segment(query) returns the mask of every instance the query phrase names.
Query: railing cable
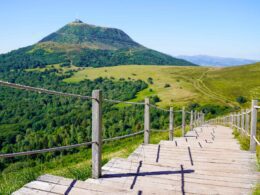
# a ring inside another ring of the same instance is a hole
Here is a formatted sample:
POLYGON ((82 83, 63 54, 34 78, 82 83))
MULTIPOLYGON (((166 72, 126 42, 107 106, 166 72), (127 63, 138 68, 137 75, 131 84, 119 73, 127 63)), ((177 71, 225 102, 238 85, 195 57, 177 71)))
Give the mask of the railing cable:
POLYGON ((60 92, 52 90, 43 89, 43 88, 34 87, 23 85, 13 83, 2 81, 0 79, 0 85, 13 88, 29 91, 37 92, 39 93, 43 93, 51 95, 57 95, 61 96, 72 97, 84 99, 94 99, 90 96, 87 96, 76 94, 60 92))

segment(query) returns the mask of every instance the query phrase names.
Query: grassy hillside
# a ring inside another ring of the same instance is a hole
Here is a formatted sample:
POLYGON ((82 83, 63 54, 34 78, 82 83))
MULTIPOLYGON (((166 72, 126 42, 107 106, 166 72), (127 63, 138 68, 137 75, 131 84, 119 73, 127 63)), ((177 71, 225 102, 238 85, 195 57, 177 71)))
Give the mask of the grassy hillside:
POLYGON ((249 100, 260 97, 260 62, 252 65, 232 67, 228 68, 197 67, 193 67, 149 66, 132 65, 100 68, 89 68, 83 69, 77 72, 71 77, 64 80, 67 82, 73 82, 73 83, 81 81, 85 79, 94 79, 98 77, 113 77, 116 79, 122 78, 135 80, 140 79, 147 82, 151 90, 147 89, 139 93, 137 99, 139 100, 144 98, 144 96, 148 96, 154 94, 158 94, 158 95, 162 101, 159 104, 163 106, 167 106, 173 104, 184 105, 193 102, 204 104, 211 103, 222 105, 236 106, 248 106, 248 103, 241 105, 235 99, 240 96, 244 96, 249 100))
POLYGON ((246 97, 249 99, 255 99, 253 98, 260 99, 260 63, 254 63, 256 64, 249 65, 239 66, 220 69, 216 69, 207 73, 203 79, 204 84, 210 89, 216 93, 220 93, 227 99, 232 100, 236 97, 241 95, 246 97))
MULTIPOLYGON (((168 105, 177 102, 180 104, 184 104, 191 101, 196 100, 200 98, 198 93, 196 89, 194 89, 191 78, 195 79, 200 77, 201 73, 208 70, 210 68, 196 67, 177 67, 173 68, 169 66, 152 66, 129 65, 125 66, 122 66, 106 68, 87 68, 83 70, 77 72, 70 78, 64 80, 67 82, 78 82, 85 79, 94 79, 98 77, 113 77, 116 79, 124 78, 127 79, 133 79, 135 80, 140 79, 148 83, 151 90, 147 89, 143 91, 138 94, 138 100, 143 99, 146 95, 158 94, 162 102, 159 104, 168 105), (168 83, 170 86, 166 86, 168 83)), ((201 101, 205 102, 207 100, 202 97, 201 101)))

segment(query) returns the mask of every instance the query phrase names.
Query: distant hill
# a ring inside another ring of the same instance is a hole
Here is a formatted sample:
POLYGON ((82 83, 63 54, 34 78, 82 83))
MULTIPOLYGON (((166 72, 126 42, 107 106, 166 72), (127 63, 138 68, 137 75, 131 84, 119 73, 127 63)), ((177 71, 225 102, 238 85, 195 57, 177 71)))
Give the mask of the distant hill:
POLYGON ((28 68, 43 67, 49 64, 55 64, 59 63, 64 66, 71 65, 75 65, 85 67, 95 67, 131 64, 158 65, 177 65, 181 66, 194 65, 194 64, 185 60, 179 59, 154 50, 149 49, 134 41, 124 32, 118 29, 101 27, 87 24, 79 20, 77 20, 66 25, 57 31, 47 36, 34 45, 19 49, 0 56, 0 61, 1 67, 14 68, 28 68))
POLYGON ((234 66, 241 65, 250 64, 258 62, 257 60, 242 59, 236 58, 229 58, 212 56, 202 55, 189 56, 183 55, 181 55, 177 57, 191 62, 193 62, 192 63, 204 66, 234 66))

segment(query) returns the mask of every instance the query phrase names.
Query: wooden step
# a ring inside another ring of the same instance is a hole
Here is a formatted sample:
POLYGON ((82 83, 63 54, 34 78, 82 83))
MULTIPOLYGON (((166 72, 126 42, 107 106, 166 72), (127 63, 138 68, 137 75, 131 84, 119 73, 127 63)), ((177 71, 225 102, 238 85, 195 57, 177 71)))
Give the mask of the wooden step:
POLYGON ((183 194, 189 195, 194 194, 228 194, 232 195, 243 194, 251 194, 253 188, 260 180, 260 173, 256 171, 256 160, 255 153, 240 150, 238 142, 233 137, 231 128, 219 126, 203 126, 187 133, 185 137, 176 138, 172 141, 162 141, 158 144, 153 144, 141 145, 126 159, 118 158, 114 158, 102 167, 102 178, 96 179, 88 179, 85 181, 81 181, 50 175, 45 175, 41 176, 35 181, 29 183, 13 194, 18 195, 25 195, 38 194, 42 195, 49 194, 68 194, 73 195, 80 194, 94 194, 98 195, 105 194, 134 194, 138 195, 163 194, 183 194))

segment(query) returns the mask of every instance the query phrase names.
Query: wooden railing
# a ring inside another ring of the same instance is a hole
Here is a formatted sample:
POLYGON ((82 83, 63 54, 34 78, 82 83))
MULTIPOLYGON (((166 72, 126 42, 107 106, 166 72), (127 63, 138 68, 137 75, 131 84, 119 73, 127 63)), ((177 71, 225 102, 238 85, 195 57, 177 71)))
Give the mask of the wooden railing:
POLYGON ((28 86, 11 83, 3 81, 0 81, 0 85, 7 87, 34 92, 63 96, 88 100, 92 100, 92 141, 76 144, 44 149, 12 153, 4 154, 0 154, 0 158, 10 158, 18 156, 22 156, 49 152, 58 151, 69 149, 82 146, 92 146, 92 178, 99 178, 102 174, 101 170, 102 152, 102 144, 105 142, 117 140, 142 134, 144 134, 144 144, 149 144, 152 130, 151 129, 151 125, 150 111, 151 107, 169 113, 169 130, 158 130, 160 131, 169 132, 169 140, 173 140, 174 136, 174 129, 176 128, 174 122, 174 113, 178 112, 182 114, 182 122, 181 126, 182 132, 182 136, 185 136, 186 122, 186 115, 190 113, 190 130, 193 130, 194 127, 201 126, 204 122, 204 114, 201 112, 193 111, 189 112, 185 110, 185 106, 180 110, 173 110, 173 106, 168 109, 160 108, 155 105, 151 104, 149 98, 145 98, 145 102, 129 102, 118 100, 113 100, 102 98, 102 90, 96 90, 92 91, 92 96, 84 96, 76 94, 66 93, 50 90, 28 86), (122 103, 136 105, 144 105, 144 130, 130 134, 121 136, 104 139, 102 139, 102 105, 103 101, 114 103, 122 103))
POLYGON ((258 100, 252 100, 252 102, 251 109, 246 109, 245 111, 243 108, 240 112, 234 113, 230 113, 229 115, 221 117, 215 118, 217 119, 212 119, 206 122, 206 123, 211 124, 218 124, 230 126, 230 128, 233 128, 238 130, 238 131, 246 136, 250 137, 250 150, 252 151, 256 151, 256 146, 260 144, 259 139, 258 141, 256 133, 257 131, 257 113, 259 108, 260 110, 260 106, 258 106, 258 100))
MULTIPOLYGON (((102 92, 99 90, 94 90, 92 94, 92 178, 98 178, 102 175, 101 171, 102 149, 102 114, 101 107, 103 99, 102 98, 102 92)), ((182 136, 185 136, 186 120, 186 113, 190 114, 190 130, 197 126, 201 126, 204 122, 204 115, 202 112, 192 111, 191 112, 185 111, 185 107, 181 110, 174 111, 172 107, 170 107, 170 110, 164 109, 163 110, 169 113, 169 130, 162 130, 165 131, 169 131, 169 140, 173 141, 174 135, 174 127, 175 129, 174 120, 174 112, 182 112, 182 126, 181 124, 182 132, 182 136)), ((151 128, 150 113, 150 108, 152 107, 161 110, 163 109, 154 105, 150 104, 149 98, 145 98, 144 105, 144 144, 146 145, 150 143, 151 128)))

